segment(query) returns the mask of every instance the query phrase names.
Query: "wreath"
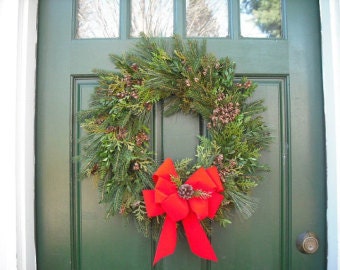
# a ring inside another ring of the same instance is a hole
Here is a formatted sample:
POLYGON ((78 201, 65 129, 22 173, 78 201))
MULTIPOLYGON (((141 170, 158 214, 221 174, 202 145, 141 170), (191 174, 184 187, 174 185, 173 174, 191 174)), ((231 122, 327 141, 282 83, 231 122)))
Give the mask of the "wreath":
POLYGON ((206 41, 189 40, 185 42, 178 36, 168 39, 156 39, 142 35, 137 44, 123 55, 110 55, 117 71, 96 70, 100 82, 92 97, 89 109, 81 112, 80 116, 81 126, 87 131, 82 141, 82 173, 84 177, 93 176, 97 181, 100 197, 100 203, 106 203, 108 216, 120 215, 133 218, 139 230, 146 236, 150 235, 159 240, 154 262, 174 252, 176 244, 177 227, 182 228, 193 253, 203 258, 216 261, 216 256, 207 237, 211 232, 211 220, 224 227, 231 222, 232 208, 247 217, 253 213, 256 205, 255 199, 250 196, 251 191, 256 187, 261 179, 260 171, 268 169, 260 161, 260 152, 270 144, 270 135, 261 114, 265 109, 262 100, 249 100, 256 88, 255 84, 246 78, 235 79, 235 64, 227 58, 218 59, 206 51, 206 41), (207 136, 198 136, 196 157, 175 161, 168 157, 157 157, 153 151, 151 123, 155 105, 162 103, 164 117, 177 113, 198 115, 203 121, 207 136))

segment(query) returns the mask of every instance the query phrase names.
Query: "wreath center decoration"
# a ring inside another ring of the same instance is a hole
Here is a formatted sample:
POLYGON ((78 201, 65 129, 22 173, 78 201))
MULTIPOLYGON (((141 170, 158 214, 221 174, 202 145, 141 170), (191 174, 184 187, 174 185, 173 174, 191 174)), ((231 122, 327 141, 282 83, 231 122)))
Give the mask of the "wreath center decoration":
POLYGON ((170 39, 155 39, 142 35, 137 44, 124 55, 112 55, 111 57, 118 71, 98 71, 99 85, 91 99, 90 108, 80 113, 80 120, 86 133, 82 142, 82 175, 96 177, 100 194, 100 202, 108 205, 107 216, 121 215, 134 218, 137 228, 146 236, 152 235, 158 242, 154 263, 174 252, 176 244, 178 225, 181 225, 192 252, 198 256, 210 260, 217 261, 217 257, 207 236, 211 233, 211 220, 224 227, 230 223, 232 208, 247 217, 253 213, 256 203, 250 194, 262 177, 256 172, 268 169, 259 160, 261 153, 270 143, 270 135, 261 114, 265 109, 262 100, 249 101, 257 86, 247 78, 235 79, 235 64, 227 58, 218 59, 213 55, 206 52, 206 41, 199 42, 192 40, 185 42, 177 35, 170 39), (151 126, 154 104, 163 102, 164 115, 171 115, 178 112, 197 115, 202 118, 207 130, 207 136, 199 136, 195 158, 188 158, 174 162, 167 156, 160 165, 159 158, 153 152, 151 126))

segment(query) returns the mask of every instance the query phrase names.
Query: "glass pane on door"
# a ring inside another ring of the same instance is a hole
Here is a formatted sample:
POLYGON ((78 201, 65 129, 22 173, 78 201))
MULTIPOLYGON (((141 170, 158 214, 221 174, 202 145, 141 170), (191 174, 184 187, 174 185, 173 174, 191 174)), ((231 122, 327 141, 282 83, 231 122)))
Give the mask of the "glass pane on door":
POLYGON ((115 38, 119 36, 119 19, 120 15, 119 0, 77 0, 76 19, 76 24, 75 39, 101 38, 115 38))
POLYGON ((131 0, 131 22, 130 37, 139 37, 140 33, 143 32, 149 36, 160 37, 169 37, 173 35, 173 20, 174 16, 173 13, 173 9, 174 5, 172 0, 131 0))
POLYGON ((241 35, 242 37, 257 38, 282 38, 282 29, 281 0, 240 0, 240 19, 241 35))
POLYGON ((228 35, 229 18, 228 13, 228 0, 187 0, 186 5, 186 35, 189 37, 227 37, 228 35))

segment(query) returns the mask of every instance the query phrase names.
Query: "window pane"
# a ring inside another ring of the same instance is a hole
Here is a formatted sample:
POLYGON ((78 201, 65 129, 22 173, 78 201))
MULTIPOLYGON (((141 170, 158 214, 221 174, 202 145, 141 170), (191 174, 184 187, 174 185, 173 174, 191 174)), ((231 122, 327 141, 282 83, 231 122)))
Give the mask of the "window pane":
POLYGON ((148 35, 151 36, 168 37, 173 35, 173 0, 131 0, 131 25, 130 36, 135 37, 139 37, 140 33, 143 32, 148 35))
POLYGON ((228 0, 187 0, 186 9, 186 33, 188 37, 224 37, 228 36, 228 0))
POLYGON ((119 36, 119 0, 77 0, 76 27, 76 35, 75 35, 77 39, 94 38, 114 38, 119 36))
POLYGON ((240 0, 240 8, 241 12, 240 16, 241 28, 241 37, 267 38, 282 38, 282 30, 281 23, 282 19, 281 10, 281 0, 240 0))

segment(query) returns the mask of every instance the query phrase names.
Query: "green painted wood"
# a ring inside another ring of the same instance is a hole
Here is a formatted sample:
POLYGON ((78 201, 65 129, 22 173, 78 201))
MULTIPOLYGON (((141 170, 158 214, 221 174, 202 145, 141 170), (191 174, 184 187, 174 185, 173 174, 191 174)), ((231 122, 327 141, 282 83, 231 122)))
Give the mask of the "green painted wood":
POLYGON ((256 96, 259 98, 264 98, 267 110, 264 114, 265 119, 271 129, 273 138, 273 145, 270 150, 263 153, 263 161, 270 166, 271 172, 266 175, 266 179, 253 194, 254 197, 259 199, 258 208, 254 215, 247 220, 235 217, 232 224, 225 230, 215 227, 218 236, 212 238, 214 245, 223 263, 213 264, 211 269, 224 269, 225 266, 231 264, 231 269, 281 269, 281 265, 286 258, 287 247, 283 247, 287 237, 287 232, 281 228, 287 228, 289 224, 289 219, 284 214, 288 207, 287 189, 289 188, 289 179, 285 172, 286 168, 284 161, 284 153, 286 146, 289 142, 287 136, 287 90, 285 78, 255 78, 253 79, 258 85, 256 96))
MULTIPOLYGON (((133 223, 128 223, 124 220, 120 218, 106 219, 105 206, 97 203, 100 199, 94 179, 87 179, 79 182, 80 163, 75 160, 72 167, 72 190, 71 201, 72 205, 71 210, 71 230, 73 242, 72 249, 73 265, 75 269, 107 269, 111 268, 118 269, 148 269, 151 263, 151 240, 143 237, 136 231, 133 223), (131 260, 130 256, 125 256, 127 250, 136 260, 131 260)), ((97 85, 97 81, 90 77, 83 77, 75 76, 73 83, 72 109, 74 117, 72 123, 72 141, 79 142, 82 135, 82 131, 76 117, 79 112, 87 108, 90 97, 97 85)), ((73 156, 78 156, 80 153, 80 145, 77 143, 73 143, 73 156)))
MULTIPOLYGON (((207 262, 192 255, 185 239, 180 239, 175 255, 161 261, 155 269, 169 270, 178 269, 210 269, 214 270, 225 269, 245 270, 252 269, 308 269, 315 270, 326 269, 325 173, 323 113, 320 50, 320 33, 318 0, 288 0, 284 6, 287 22, 285 35, 288 39, 276 40, 242 39, 238 37, 238 16, 234 13, 231 21, 234 26, 230 39, 208 39, 208 50, 219 56, 230 56, 237 64, 238 75, 247 74, 259 84, 257 96, 265 99, 268 110, 263 114, 272 130, 274 141, 269 151, 264 152, 263 160, 269 164, 272 170, 253 195, 259 199, 258 208, 254 216, 245 221, 235 216, 233 223, 225 229, 214 226, 212 241, 219 260, 218 264, 207 262), (307 230, 316 232, 320 239, 320 249, 314 255, 303 255, 295 247, 296 236, 307 230)), ((78 182, 79 165, 72 157, 80 151, 77 142, 81 133, 75 116, 77 112, 85 106, 96 82, 94 76, 89 76, 94 68, 112 69, 108 55, 112 53, 122 54, 136 39, 128 39, 128 24, 121 24, 121 39, 72 40, 73 12, 73 0, 39 0, 39 40, 38 63, 36 153, 36 199, 37 257, 38 269, 72 269, 81 270, 132 269, 153 269, 151 265, 155 244, 135 231, 133 224, 127 224, 118 217, 106 221, 104 206, 97 204, 99 198, 92 180, 78 182)), ((153 127, 154 131, 154 146, 158 157, 170 156, 177 158, 193 156, 198 134, 202 133, 199 119, 180 115, 163 118, 160 105, 155 111, 153 127)), ((183 34, 184 10, 184 1, 175 0, 176 31, 183 34)), ((121 1, 122 22, 127 21, 129 1, 121 1)), ((230 7, 233 12, 237 12, 237 0, 232 0, 230 7)))
POLYGON ((294 5, 288 5, 288 29, 293 29, 288 36, 291 40, 289 50, 291 117, 291 172, 292 184, 291 203, 292 237, 294 242, 297 235, 306 230, 313 231, 323 239, 320 244, 321 248, 315 256, 307 256, 298 252, 294 247, 291 257, 295 269, 325 269, 325 261, 327 245, 325 228, 325 202, 326 190, 325 171, 324 126, 323 121, 324 117, 322 103, 323 97, 322 92, 321 75, 320 34, 318 1, 294 1, 294 5), (310 14, 310 16, 301 16, 300 10, 304 10, 304 14, 310 14), (324 261, 319 260, 324 255, 324 261))

